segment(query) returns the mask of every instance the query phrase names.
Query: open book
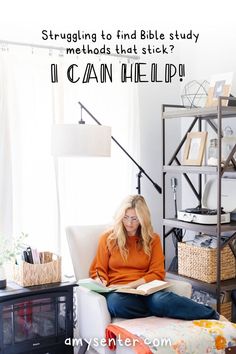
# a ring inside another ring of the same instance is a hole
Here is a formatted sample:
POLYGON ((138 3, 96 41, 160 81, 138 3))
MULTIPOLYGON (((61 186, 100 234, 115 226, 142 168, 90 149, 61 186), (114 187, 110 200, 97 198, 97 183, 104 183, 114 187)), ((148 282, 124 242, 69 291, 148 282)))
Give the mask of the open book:
POLYGON ((80 286, 86 287, 87 289, 100 293, 107 293, 113 291, 117 292, 134 294, 143 295, 149 295, 156 292, 168 287, 171 286, 171 283, 165 281, 159 280, 154 280, 150 282, 141 285, 136 288, 131 288, 126 285, 120 285, 108 287, 100 283, 93 279, 89 278, 85 279, 83 279, 78 282, 80 286))
POLYGON ((101 283, 91 278, 85 278, 87 279, 82 279, 78 281, 79 286, 85 287, 86 288, 92 291, 100 293, 107 293, 115 290, 113 289, 115 288, 111 288, 107 287, 101 283))

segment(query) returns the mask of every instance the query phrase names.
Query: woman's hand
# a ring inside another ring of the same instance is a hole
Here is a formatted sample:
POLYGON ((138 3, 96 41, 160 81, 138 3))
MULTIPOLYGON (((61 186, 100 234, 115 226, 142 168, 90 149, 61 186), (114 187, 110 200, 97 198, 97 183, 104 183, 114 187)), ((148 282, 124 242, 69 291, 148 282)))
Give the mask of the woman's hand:
POLYGON ((126 283, 126 287, 133 288, 135 289, 136 288, 141 285, 146 283, 144 279, 145 278, 141 278, 135 281, 129 282, 127 285, 126 283))
POLYGON ((144 284, 145 282, 146 281, 142 278, 139 279, 135 281, 131 282, 130 282, 126 284, 122 284, 116 285, 117 284, 111 285, 110 284, 109 288, 119 289, 120 287, 120 289, 131 288, 135 289, 136 288, 140 285, 144 284))
POLYGON ((121 289, 130 288, 132 287, 127 284, 124 285, 120 284, 118 285, 113 285, 107 286, 111 289, 121 289))
POLYGON ((99 283, 103 284, 105 287, 107 285, 107 281, 101 277, 95 277, 97 278, 93 279, 99 283))

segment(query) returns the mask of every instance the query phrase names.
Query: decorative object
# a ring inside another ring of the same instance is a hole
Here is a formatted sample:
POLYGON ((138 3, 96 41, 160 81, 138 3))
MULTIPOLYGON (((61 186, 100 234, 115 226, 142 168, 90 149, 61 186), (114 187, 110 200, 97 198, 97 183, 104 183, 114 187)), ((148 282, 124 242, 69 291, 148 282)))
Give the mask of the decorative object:
MULTIPOLYGON (((224 163, 227 161, 228 157, 233 149, 236 143, 236 137, 233 130, 230 126, 226 126, 224 129, 223 133, 222 144, 222 163, 224 163)), ((236 157, 236 153, 234 153, 232 157, 235 161, 236 157)), ((232 165, 232 158, 229 164, 232 165)))
POLYGON ((214 138, 215 139, 211 139, 210 142, 208 149, 208 157, 207 164, 213 166, 217 166, 218 164, 218 139, 214 138))
POLYGON ((133 162, 139 169, 137 176, 138 181, 137 186, 138 195, 141 193, 141 185, 140 181, 143 173, 147 177, 157 191, 160 193, 162 192, 161 187, 151 179, 151 178, 144 170, 125 149, 111 134, 111 129, 108 127, 104 127, 86 107, 80 102, 78 102, 81 108, 81 118, 78 125, 57 124, 52 127, 52 155, 57 156, 106 156, 110 156, 110 144, 112 139, 116 144, 133 162), (98 126, 94 125, 85 125, 85 122, 82 116, 83 110, 96 122, 98 126))
POLYGON ((189 108, 198 107, 204 107, 206 103, 207 96, 209 84, 210 83, 206 80, 201 81, 193 80, 189 82, 184 86, 183 92, 181 96, 182 104, 186 107, 191 107, 189 108))
POLYGON ((185 145, 183 161, 183 165, 201 165, 202 163, 203 157, 206 141, 207 136, 207 132, 188 132, 187 137, 185 145))
POLYGON ((20 252, 19 249, 22 244, 27 236, 26 234, 22 233, 21 234, 17 239, 11 240, 10 239, 3 236, 0 237, 0 289, 2 289, 6 287, 7 282, 6 278, 6 274, 4 265, 8 262, 15 258, 18 253, 20 252))
MULTIPOLYGON (((223 166, 228 164, 231 165, 233 164, 235 168, 236 166, 236 137, 231 127, 230 126, 226 126, 223 131, 223 136, 221 140, 222 144, 221 155, 221 165, 223 166)), ((208 149, 208 165, 217 166, 218 162, 218 138, 214 138, 209 141, 211 142, 210 143, 208 149)))
POLYGON ((4 266, 0 264, 0 289, 2 289, 6 288, 6 277, 5 270, 4 266))
MULTIPOLYGON (((185 276, 203 281, 209 283, 215 283, 217 279, 217 249, 193 246, 182 242, 178 244, 178 273, 185 276)), ((222 249, 221 254, 221 280, 225 280, 235 278, 236 273, 235 266, 235 258, 233 253, 229 246, 227 246, 222 249)))
POLYGON ((61 281, 61 257, 54 254, 50 252, 42 252, 43 260, 44 258, 44 263, 40 264, 34 264, 28 263, 24 261, 19 265, 15 264, 14 269, 14 281, 23 287, 52 283, 59 282, 61 281))
POLYGON ((0 266, 3 266, 6 262, 11 260, 14 256, 14 252, 12 242, 6 238, 2 236, 1 235, 0 242, 0 266))
MULTIPOLYGON (((231 92, 232 83, 233 77, 233 72, 228 72, 230 73, 225 73, 211 76, 210 85, 208 92, 208 97, 206 102, 206 106, 217 106, 218 104, 218 97, 221 96, 229 97, 231 92)), ((228 100, 224 100, 222 103, 223 107, 228 105, 228 100)))

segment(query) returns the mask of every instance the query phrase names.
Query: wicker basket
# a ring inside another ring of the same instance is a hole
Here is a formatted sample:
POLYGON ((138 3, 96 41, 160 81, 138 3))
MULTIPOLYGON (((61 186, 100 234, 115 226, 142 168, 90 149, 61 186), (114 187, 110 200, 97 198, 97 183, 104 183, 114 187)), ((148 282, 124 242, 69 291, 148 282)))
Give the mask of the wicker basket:
POLYGON ((14 270, 14 281, 23 287, 59 282, 61 281, 61 257, 57 256, 50 252, 42 252, 42 257, 44 260, 44 264, 31 264, 23 261, 20 265, 15 265, 14 270))
POLYGON ((225 302, 227 303, 222 303, 221 306, 221 315, 222 315, 228 319, 230 322, 232 319, 232 302, 225 302))
MULTIPOLYGON (((199 247, 185 244, 178 242, 178 272, 179 274, 210 283, 216 282, 217 278, 217 258, 216 249, 212 249, 199 247)), ((235 258, 229 246, 225 246, 221 252, 221 280, 235 278, 236 272, 235 262, 235 258)))

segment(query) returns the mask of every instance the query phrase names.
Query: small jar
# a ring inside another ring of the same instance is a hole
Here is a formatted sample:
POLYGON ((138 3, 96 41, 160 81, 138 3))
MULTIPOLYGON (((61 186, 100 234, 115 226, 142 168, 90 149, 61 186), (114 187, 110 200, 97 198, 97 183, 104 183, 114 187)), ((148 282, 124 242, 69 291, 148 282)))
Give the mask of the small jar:
POLYGON ((218 155, 217 147, 218 149, 218 143, 217 139, 211 139, 210 142, 210 144, 208 148, 208 165, 215 166, 217 166, 218 162, 218 158, 217 153, 218 155))
MULTIPOLYGON (((224 135, 222 139, 222 162, 225 162, 227 159, 231 151, 236 143, 236 138, 232 129, 228 126, 226 126, 226 128, 224 130, 224 135)), ((228 164, 232 164, 231 160, 228 164)), ((234 157, 235 159, 235 154, 234 157)))

